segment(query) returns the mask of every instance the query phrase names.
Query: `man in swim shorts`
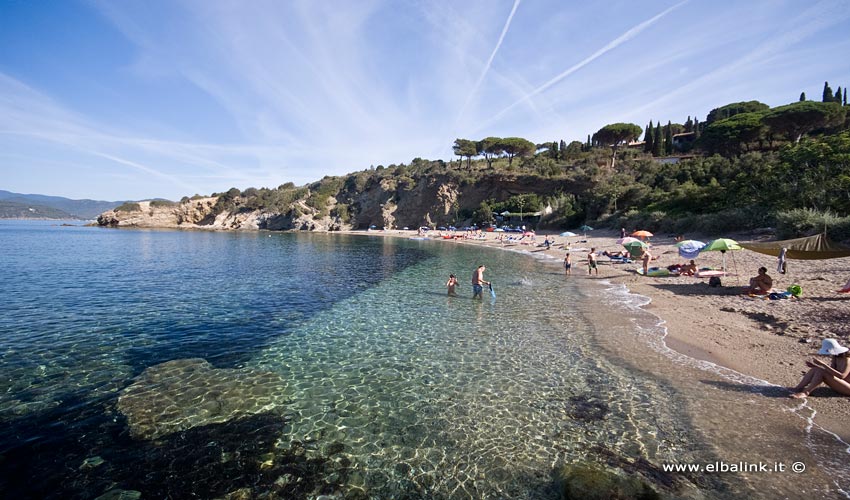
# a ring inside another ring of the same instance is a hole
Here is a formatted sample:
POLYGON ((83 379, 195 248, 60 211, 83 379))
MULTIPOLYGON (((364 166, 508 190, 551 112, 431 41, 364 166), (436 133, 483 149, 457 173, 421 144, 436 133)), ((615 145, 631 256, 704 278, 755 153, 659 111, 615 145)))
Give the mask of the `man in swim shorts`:
POLYGON ((473 299, 478 298, 480 299, 483 298, 483 285, 490 285, 490 282, 484 281, 483 274, 486 269, 484 265, 480 265, 474 272, 472 277, 473 295, 473 299))
POLYGON ((597 276, 598 274, 598 269, 596 255, 595 250, 595 246, 590 251, 587 256, 588 266, 588 274, 590 275, 594 269, 597 276))
POLYGON ((569 251, 565 253, 564 263, 565 271, 565 275, 569 276, 571 273, 571 255, 569 251))

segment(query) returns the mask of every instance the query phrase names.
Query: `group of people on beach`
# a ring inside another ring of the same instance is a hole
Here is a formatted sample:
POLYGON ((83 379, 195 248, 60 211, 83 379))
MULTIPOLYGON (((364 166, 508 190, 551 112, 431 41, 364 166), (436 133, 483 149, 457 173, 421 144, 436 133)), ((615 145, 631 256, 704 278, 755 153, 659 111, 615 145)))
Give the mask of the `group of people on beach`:
MULTIPOLYGON (((804 398, 810 395, 812 391, 823 384, 844 396, 850 396, 850 348, 843 346, 835 339, 824 339, 820 350, 816 355, 832 357, 829 363, 817 358, 813 358, 805 363, 809 369, 797 385, 790 389, 792 398, 804 398)), ((772 288, 773 282, 765 267, 760 267, 756 277, 751 278, 746 293, 766 295, 772 288)), ((484 279, 485 265, 479 265, 473 272, 471 282, 473 290, 473 299, 482 299, 484 287, 492 284, 484 279)), ((598 273, 598 266, 596 248, 592 247, 587 255, 588 274, 598 273)), ((679 274, 693 275, 697 269, 693 259, 688 264, 678 265, 676 270, 679 274)), ((446 284, 449 296, 457 296, 456 288, 458 284, 457 277, 451 273, 446 284)), ((572 265, 571 254, 569 250, 565 254, 564 262, 565 274, 570 276, 572 265)), ((641 255, 645 273, 652 256, 647 250, 641 255)))

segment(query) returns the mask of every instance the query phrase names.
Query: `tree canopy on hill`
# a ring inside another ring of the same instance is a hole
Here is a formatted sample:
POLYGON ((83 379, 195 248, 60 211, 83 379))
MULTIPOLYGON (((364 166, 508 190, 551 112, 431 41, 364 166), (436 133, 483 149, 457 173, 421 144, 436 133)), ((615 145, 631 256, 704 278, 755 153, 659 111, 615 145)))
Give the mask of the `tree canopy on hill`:
POLYGON ((633 141, 639 137, 643 131, 640 126, 630 123, 616 123, 602 126, 592 137, 593 143, 600 145, 611 147, 613 152, 611 163, 612 169, 614 166, 617 148, 623 143, 633 141))
POLYGON ((708 114, 705 123, 709 125, 716 121, 729 118, 738 114, 744 113, 759 112, 767 110, 771 108, 766 104, 754 100, 752 101, 738 102, 725 105, 711 110, 708 114))
POLYGON ((789 104, 772 109, 763 116, 763 121, 776 132, 784 134, 788 139, 798 143, 804 134, 817 129, 832 127, 843 123, 846 115, 846 108, 835 102, 819 102, 806 101, 789 104))
POLYGON ((726 155, 739 153, 750 149, 750 144, 761 140, 766 129, 763 119, 765 115, 763 111, 736 114, 730 117, 712 123, 706 127, 700 139, 700 146, 710 153, 718 153, 726 155))
MULTIPOLYGON (((250 188, 242 192, 234 188, 220 195, 218 208, 232 210, 269 210, 294 217, 307 211, 361 227, 382 224, 382 212, 396 209, 406 217, 415 217, 420 206, 440 207, 438 212, 421 213, 421 222, 455 226, 492 222, 493 210, 552 211, 540 223, 552 227, 571 227, 592 221, 617 227, 640 225, 650 230, 675 232, 699 230, 710 232, 780 224, 796 227, 795 232, 817 227, 811 211, 847 218, 845 239, 850 239, 850 134, 844 101, 848 92, 845 87, 827 102, 800 101, 771 109, 758 101, 736 102, 712 109, 704 123, 690 115, 683 124, 654 119, 644 129, 632 123, 614 123, 603 126, 585 142, 556 140, 536 144, 521 137, 456 138, 452 150, 461 160, 446 162, 416 158, 408 164, 380 166, 340 177, 328 177, 301 188, 289 183, 276 189, 250 188), (643 148, 626 148, 622 145, 644 134, 646 142, 643 148), (676 133, 694 134, 676 141, 676 133), (657 157, 673 154, 659 162, 657 157)), ((832 228, 843 223, 831 221, 832 228)))

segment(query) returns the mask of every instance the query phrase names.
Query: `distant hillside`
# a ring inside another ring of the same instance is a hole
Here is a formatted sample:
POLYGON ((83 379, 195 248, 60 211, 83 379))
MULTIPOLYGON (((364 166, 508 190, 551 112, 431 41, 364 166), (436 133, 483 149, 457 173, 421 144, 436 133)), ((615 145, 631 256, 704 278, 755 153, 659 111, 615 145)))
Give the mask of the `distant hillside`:
POLYGON ((58 209, 41 205, 20 203, 4 200, 0 200, 0 219, 77 219, 73 215, 58 209))
MULTIPOLYGON (((34 194, 23 194, 0 190, 0 200, 25 205, 37 205, 43 208, 48 207, 64 213, 64 217, 54 217, 57 218, 68 218, 91 219, 96 218, 99 214, 112 209, 122 204, 122 201, 104 201, 84 199, 80 200, 69 199, 63 197, 34 194)), ((0 218, 10 218, 5 215, 0 215, 0 218)))

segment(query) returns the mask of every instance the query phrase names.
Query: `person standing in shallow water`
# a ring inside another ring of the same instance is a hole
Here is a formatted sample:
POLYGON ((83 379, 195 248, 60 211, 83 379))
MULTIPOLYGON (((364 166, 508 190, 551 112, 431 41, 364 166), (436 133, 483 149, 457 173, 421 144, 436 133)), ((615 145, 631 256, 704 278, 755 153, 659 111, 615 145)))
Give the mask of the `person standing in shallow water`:
POLYGON ((486 268, 484 265, 480 265, 473 273, 472 279, 473 293, 473 298, 483 298, 483 285, 490 285, 490 282, 485 281, 483 275, 486 268))
POLYGON ((450 274, 450 276, 446 284, 447 290, 447 296, 457 296, 456 290, 456 286, 458 282, 456 277, 454 274, 450 274))

